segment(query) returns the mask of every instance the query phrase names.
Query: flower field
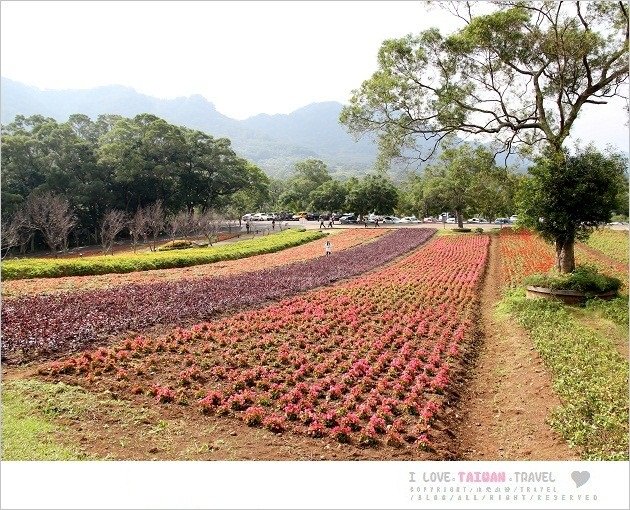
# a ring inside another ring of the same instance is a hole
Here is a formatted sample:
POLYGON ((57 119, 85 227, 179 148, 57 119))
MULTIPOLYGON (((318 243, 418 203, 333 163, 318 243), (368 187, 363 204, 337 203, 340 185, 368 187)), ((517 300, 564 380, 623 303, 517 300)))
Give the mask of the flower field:
MULTIPOLYGON (((476 328, 480 284, 488 254, 488 236, 454 236, 435 239, 412 254, 382 270, 320 290, 314 290, 261 309, 241 313, 216 321, 202 323, 158 338, 132 337, 110 348, 98 348, 64 360, 47 363, 40 368, 40 374, 93 389, 108 388, 131 399, 152 400, 155 405, 182 405, 196 412, 237 418, 254 427, 263 427, 276 433, 287 431, 316 438, 325 437, 364 446, 383 444, 393 448, 411 444, 421 447, 431 447, 434 421, 440 416, 476 328)), ((403 243, 413 231, 404 229, 403 243)))
MULTIPOLYGON (((546 273, 555 266, 555 255, 552 245, 528 231, 522 230, 503 229, 500 234, 501 272, 504 286, 511 287, 520 285, 525 277, 538 273, 546 273)), ((592 264, 598 267, 603 273, 619 278, 624 284, 622 289, 627 292, 628 272, 628 267, 593 248, 585 247, 578 242, 575 247, 576 264, 592 264)))
MULTIPOLYGON (((314 258, 324 255, 321 241, 318 239, 307 243, 271 253, 267 253, 234 260, 229 260, 187 267, 141 271, 126 273, 111 273, 102 275, 80 276, 12 280, 3 282, 2 289, 3 298, 57 292, 73 292, 87 290, 111 288, 127 284, 161 282, 235 274, 263 269, 314 258)), ((375 239, 391 231, 387 229, 366 229, 352 229, 334 230, 330 232, 335 251, 344 250, 375 239)))
POLYGON ((514 230, 505 228, 501 230, 499 238, 502 282, 505 287, 520 286, 524 278, 532 274, 548 272, 554 265, 555 261, 552 247, 539 237, 526 230, 514 230))
POLYGON ((193 321, 205 320, 218 313, 262 305, 267 301, 281 298, 372 270, 421 245, 433 235, 433 229, 400 229, 369 243, 321 257, 284 266, 228 276, 120 286, 112 289, 45 295, 28 296, 4 300, 2 319, 2 356, 4 361, 24 361, 55 353, 70 353, 106 339, 111 335, 128 331, 139 331, 158 324, 181 325, 193 321))

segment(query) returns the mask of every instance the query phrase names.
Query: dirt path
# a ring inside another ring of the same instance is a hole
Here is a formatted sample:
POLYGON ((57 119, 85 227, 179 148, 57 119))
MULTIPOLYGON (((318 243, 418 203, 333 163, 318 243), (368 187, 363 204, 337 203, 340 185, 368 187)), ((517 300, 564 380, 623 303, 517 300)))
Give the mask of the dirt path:
POLYGON ((456 434, 461 460, 567 460, 579 458, 577 452, 571 450, 566 442, 549 427, 545 420, 560 402, 552 389, 550 376, 526 332, 511 320, 497 315, 496 306, 500 298, 500 262, 499 239, 493 236, 491 245, 488 271, 484 284, 481 304, 482 324, 484 335, 476 361, 470 375, 470 383, 460 402, 461 421, 456 434))

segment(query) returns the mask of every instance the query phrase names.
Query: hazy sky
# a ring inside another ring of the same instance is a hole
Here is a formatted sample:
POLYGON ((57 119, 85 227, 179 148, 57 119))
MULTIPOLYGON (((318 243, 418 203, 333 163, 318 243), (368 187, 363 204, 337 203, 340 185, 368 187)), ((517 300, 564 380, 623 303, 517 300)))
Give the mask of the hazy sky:
MULTIPOLYGON (((3 1, 1 5, 1 70, 3 76, 44 89, 85 88, 111 84, 128 85, 148 95, 164 98, 201 94, 213 103, 221 113, 239 119, 260 113, 288 113, 309 103, 330 100, 346 102, 354 89, 375 70, 377 50, 384 39, 415 33, 430 26, 438 26, 445 32, 458 27, 454 17, 436 8, 430 9, 421 1, 327 2, 20 2, 3 1)), ((592 109, 597 115, 586 114, 576 127, 580 138, 604 144, 608 141, 627 148, 628 130, 619 102, 613 107, 592 109)))

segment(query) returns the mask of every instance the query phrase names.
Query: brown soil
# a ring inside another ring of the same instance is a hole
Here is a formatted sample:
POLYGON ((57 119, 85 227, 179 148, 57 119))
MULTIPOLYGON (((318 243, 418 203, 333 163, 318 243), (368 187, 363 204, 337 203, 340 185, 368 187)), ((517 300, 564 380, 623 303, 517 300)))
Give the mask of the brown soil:
POLYGON ((127 408, 117 409, 113 406, 102 406, 78 420, 63 420, 64 430, 58 437, 61 441, 77 446, 81 453, 91 458, 121 460, 363 460, 439 460, 444 457, 438 452, 427 452, 410 445, 397 448, 380 445, 372 448, 340 443, 330 438, 316 439, 289 433, 276 434, 264 429, 250 427, 235 418, 206 416, 188 407, 175 404, 160 405, 144 400, 135 401, 127 408))
POLYGON ((498 317, 496 306, 501 296, 499 240, 492 235, 489 263, 481 299, 481 310, 483 337, 475 364, 470 373, 470 384, 460 400, 457 413, 462 417, 456 432, 460 460, 577 460, 580 456, 545 422, 553 408, 561 403, 552 388, 551 378, 527 333, 507 317, 498 317))

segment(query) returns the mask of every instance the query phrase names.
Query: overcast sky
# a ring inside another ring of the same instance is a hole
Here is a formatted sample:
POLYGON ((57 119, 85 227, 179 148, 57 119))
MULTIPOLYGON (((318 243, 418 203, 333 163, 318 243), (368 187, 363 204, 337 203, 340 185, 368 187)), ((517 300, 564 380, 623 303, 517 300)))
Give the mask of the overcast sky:
MULTIPOLYGON (((126 85, 148 95, 164 98, 201 94, 214 104, 220 112, 233 118, 241 119, 260 113, 287 113, 313 102, 330 101, 346 102, 355 88, 375 70, 377 52, 383 39, 403 36, 435 25, 448 33, 458 26, 455 18, 436 8, 429 8, 421 1, 324 2, 12 2, 3 1, 1 5, 1 75, 42 89, 85 88, 113 84, 126 85)), ((609 142, 627 149, 628 131, 621 102, 613 106, 590 108, 576 127, 576 135, 586 141, 594 140, 601 146, 609 142)))

